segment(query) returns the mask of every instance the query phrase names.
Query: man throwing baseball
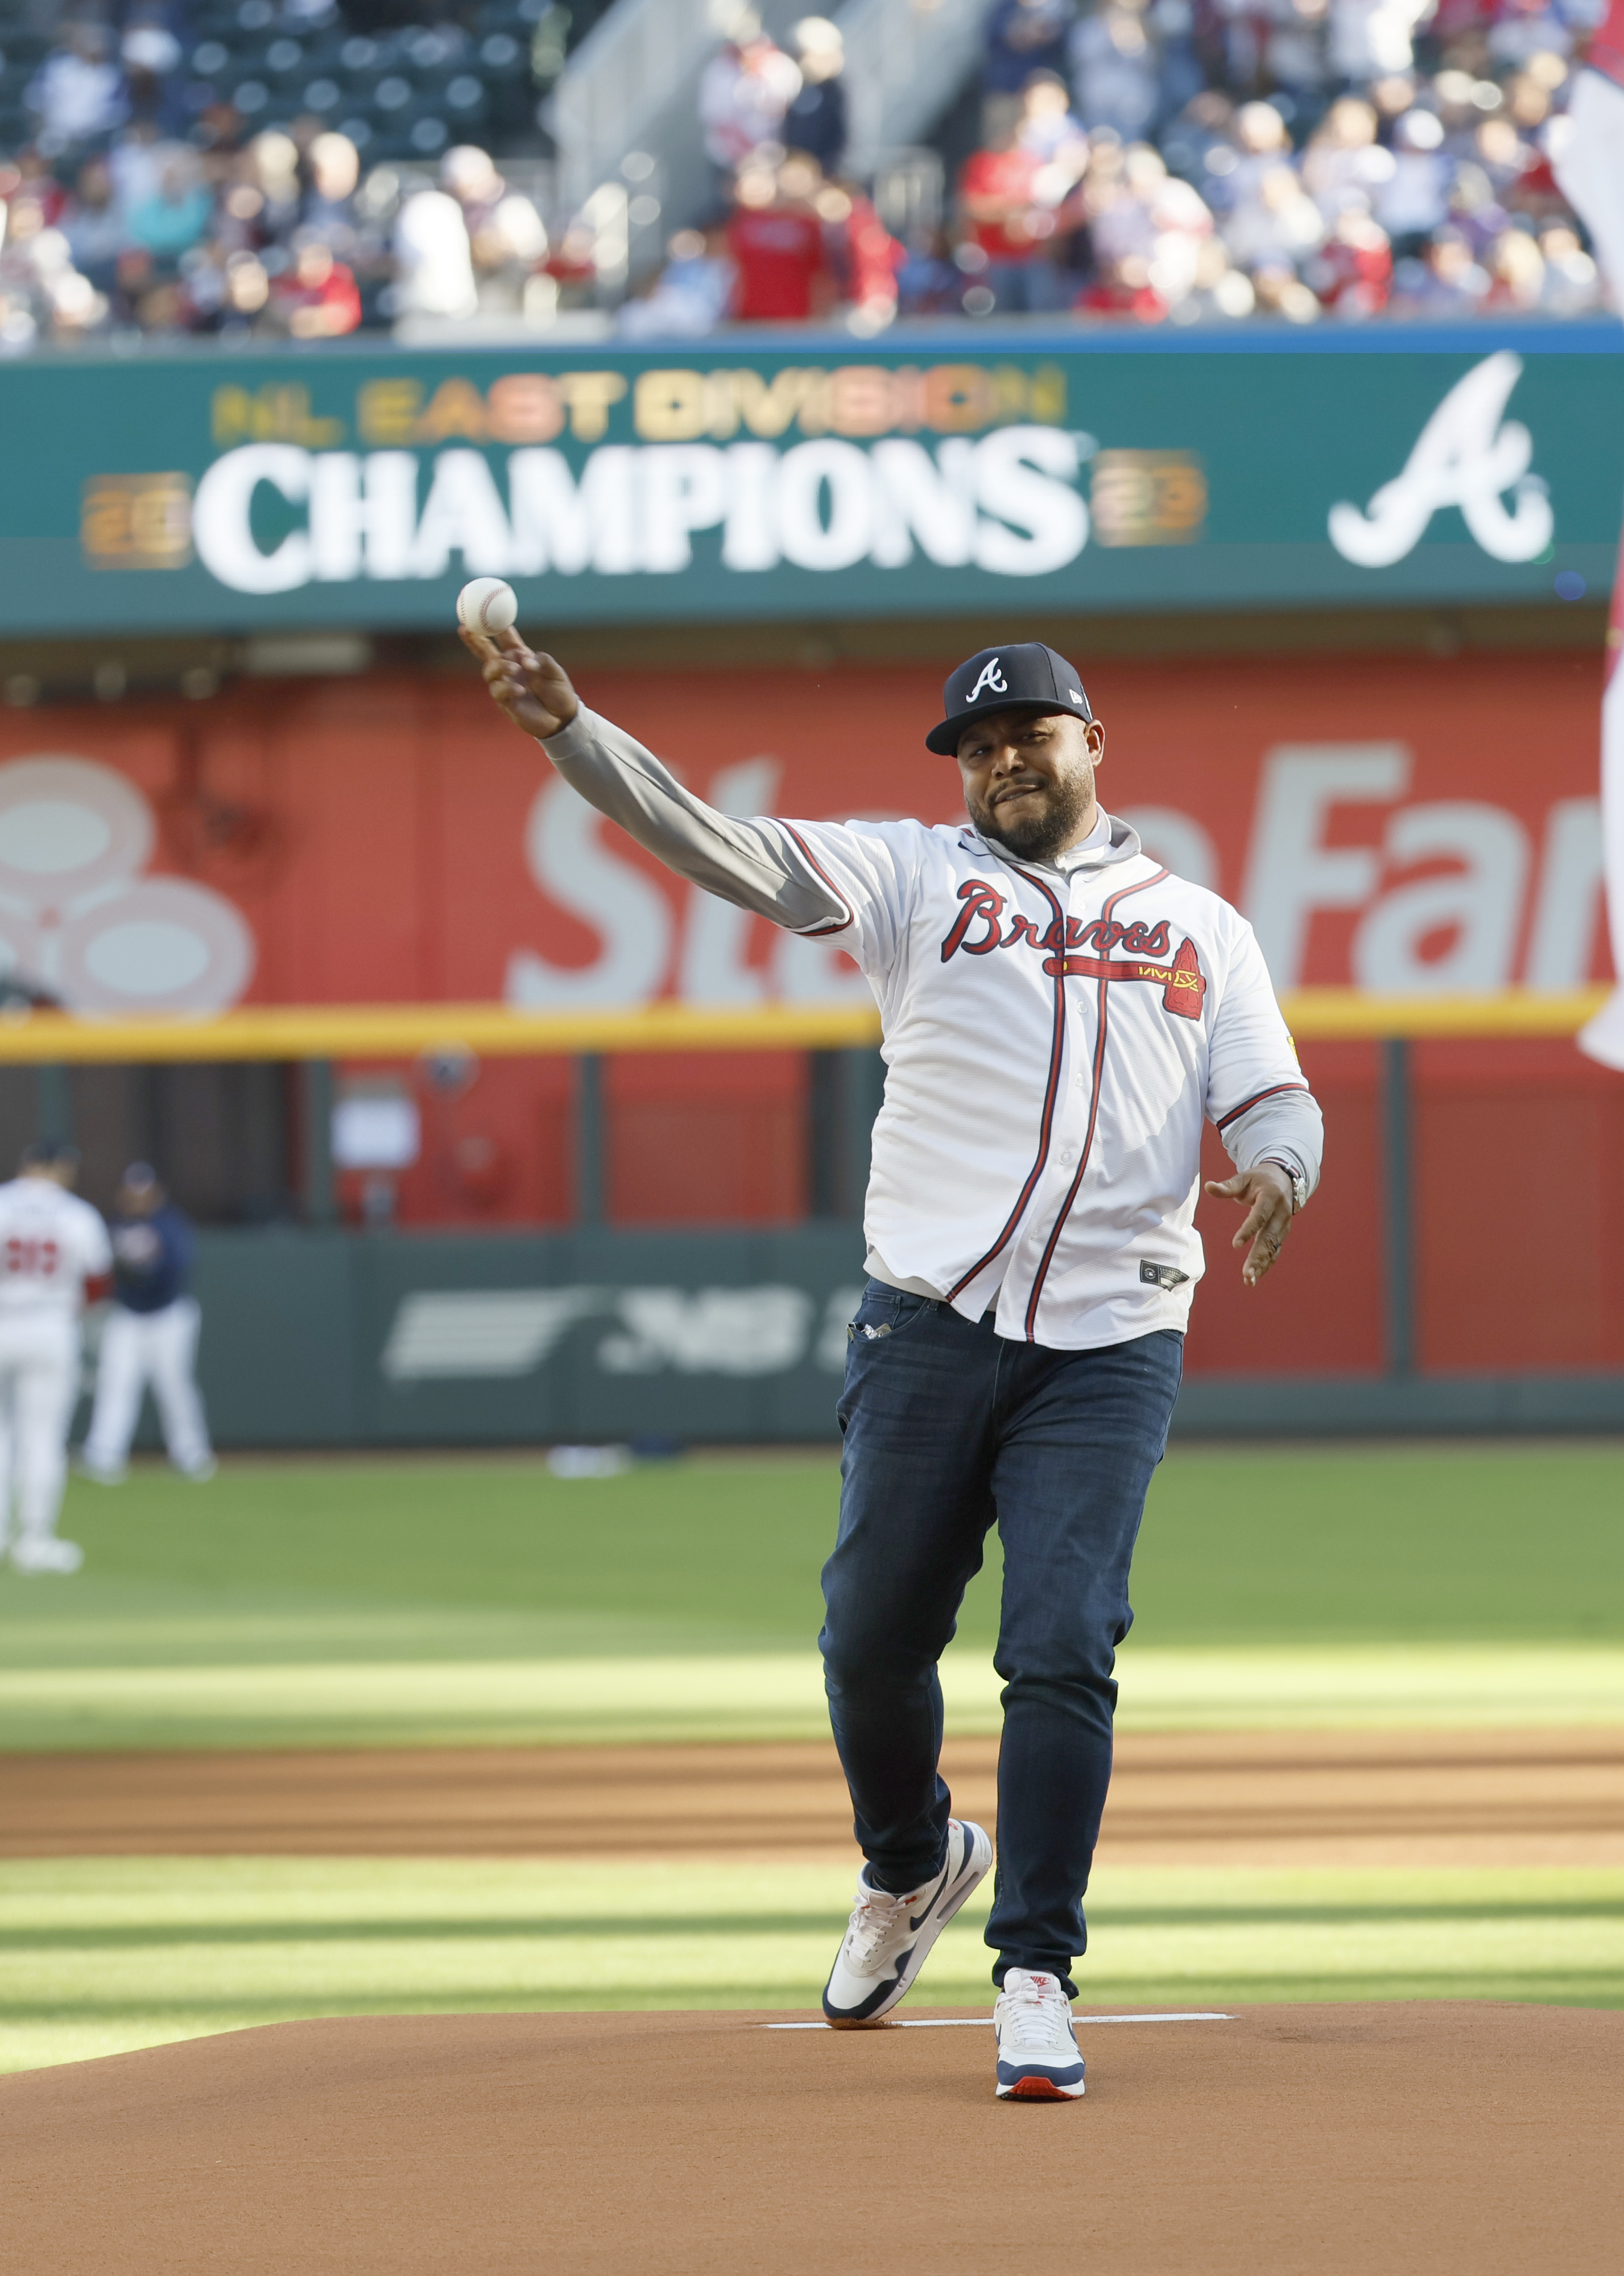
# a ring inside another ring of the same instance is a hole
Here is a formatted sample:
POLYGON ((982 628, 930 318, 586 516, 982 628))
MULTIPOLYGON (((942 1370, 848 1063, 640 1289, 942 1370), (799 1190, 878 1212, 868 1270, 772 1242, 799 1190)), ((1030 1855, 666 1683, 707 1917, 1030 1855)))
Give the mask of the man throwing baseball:
POLYGON ((933 1943, 991 1865, 987 1834, 955 1818, 938 1767, 943 1707, 936 1665, 995 1521, 1005 1557, 997 1667, 1004 1680, 997 1886, 986 1939, 995 1954, 998 2095, 1071 2099, 1084 2090, 1069 2005, 1086 1933, 1081 1908, 1111 1771, 1114 1650, 1128 1631, 1130 1556, 1180 1382, 1183 1333, 1204 1253, 1193 1224, 1204 1119, 1220 1130, 1237 1173, 1208 1189, 1240 1204, 1243 1280, 1261 1283, 1318 1180, 1323 1133, 1250 927, 1228 904, 1160 867, 1094 796, 1106 740, 1074 667, 1037 642, 984 650, 951 673, 928 747, 958 766, 968 823, 737 821, 709 809, 632 739, 581 707, 562 667, 510 633, 467 635, 494 698, 578 793, 683 876, 798 934, 835 941, 859 963, 880 1006, 888 1073, 865 1206, 868 1283, 848 1338, 841 1524, 825 1575, 824 1654, 832 1722, 867 1864, 822 2004, 836 2027, 873 2025, 905 1996, 933 1943))

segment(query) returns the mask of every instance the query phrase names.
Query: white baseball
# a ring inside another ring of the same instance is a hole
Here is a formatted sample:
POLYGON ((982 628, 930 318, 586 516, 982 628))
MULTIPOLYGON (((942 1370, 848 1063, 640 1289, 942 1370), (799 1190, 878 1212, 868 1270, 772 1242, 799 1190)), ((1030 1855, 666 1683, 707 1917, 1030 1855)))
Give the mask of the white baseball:
POLYGON ((472 580, 461 589, 457 597, 457 611, 459 621, 469 629, 487 633, 500 633, 513 626, 517 618, 517 599, 513 588, 504 580, 492 576, 472 580))

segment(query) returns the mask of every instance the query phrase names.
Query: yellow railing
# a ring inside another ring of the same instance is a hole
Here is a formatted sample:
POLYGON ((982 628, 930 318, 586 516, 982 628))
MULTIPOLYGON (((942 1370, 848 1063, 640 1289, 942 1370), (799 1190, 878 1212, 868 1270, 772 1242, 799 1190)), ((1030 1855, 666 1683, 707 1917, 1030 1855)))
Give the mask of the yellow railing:
MULTIPOLYGON (((423 1052, 459 1047, 488 1057, 681 1051, 827 1049, 870 1046, 879 1042, 879 1015, 865 1006, 711 1007, 666 1002, 629 1011, 530 1012, 487 1004, 253 1007, 196 1018, 78 1017, 49 1010, 0 1015, 0 1063, 412 1058, 423 1052)), ((1558 994, 1514 990, 1478 995, 1386 996, 1345 989, 1307 989, 1287 995, 1282 1005, 1295 1035, 1303 1042, 1400 1036, 1514 1037, 1571 1036, 1599 1008, 1609 992, 1605 988, 1558 994)))
POLYGON ((1305 989, 1288 993, 1281 1005, 1295 1036, 1308 1041, 1405 1037, 1560 1037, 1572 1036, 1602 1008, 1612 990, 1603 987, 1561 993, 1516 989, 1481 993, 1431 996, 1368 993, 1352 989, 1305 989))
POLYGON ((268 1059, 397 1059, 458 1046, 490 1057, 642 1051, 835 1048, 878 1042, 879 1016, 863 1006, 740 1008, 661 1004, 625 1011, 535 1013, 491 1003, 433 1005, 243 1007, 212 1018, 85 1019, 38 1011, 17 1020, 0 1017, 0 1062, 268 1059))

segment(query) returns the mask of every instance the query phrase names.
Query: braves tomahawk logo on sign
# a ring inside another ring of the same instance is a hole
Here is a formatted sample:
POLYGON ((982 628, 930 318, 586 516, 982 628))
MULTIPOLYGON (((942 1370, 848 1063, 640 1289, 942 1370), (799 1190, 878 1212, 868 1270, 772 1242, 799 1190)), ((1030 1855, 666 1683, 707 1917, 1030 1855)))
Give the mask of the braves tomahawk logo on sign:
POLYGON ((994 655, 983 669, 969 693, 968 702, 974 702, 986 692, 1002 694, 1008 693, 1008 684, 1000 667, 1000 658, 994 655))
POLYGON ((1473 539, 1494 559, 1510 564, 1531 561, 1551 542, 1555 521, 1544 482, 1530 471, 1534 444, 1527 426, 1501 415, 1523 368, 1519 356, 1502 349, 1476 366, 1449 391, 1425 424, 1401 472, 1374 492, 1364 512, 1346 500, 1331 507, 1327 525, 1331 543, 1344 558, 1363 568, 1390 566, 1413 551, 1439 510, 1457 506, 1473 539))
POLYGON ((1127 926, 1103 918, 1087 925, 1075 918, 1055 919, 1041 932, 1036 920, 1017 911, 1011 914, 1008 932, 1002 927, 1007 896, 986 880, 971 879, 959 885, 957 897, 963 905, 940 947, 944 965, 960 952, 978 956, 1023 945, 1043 952, 1045 975, 1149 982, 1162 986, 1164 1009, 1180 1017, 1200 1020, 1207 985, 1193 941, 1187 937, 1169 962, 1137 960, 1167 957, 1170 946, 1168 920, 1137 921, 1127 926), (1127 958, 1114 958, 1110 952, 1118 947, 1127 951, 1127 958))

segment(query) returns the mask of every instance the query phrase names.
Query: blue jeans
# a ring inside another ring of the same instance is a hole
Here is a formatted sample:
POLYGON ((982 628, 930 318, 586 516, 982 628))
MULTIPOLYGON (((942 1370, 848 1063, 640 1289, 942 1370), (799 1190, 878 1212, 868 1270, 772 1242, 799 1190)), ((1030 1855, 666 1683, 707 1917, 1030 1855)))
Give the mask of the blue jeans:
POLYGON ((900 1893, 933 1878, 943 1862, 951 1797, 938 1771, 943 1708, 937 1665, 994 1521, 1004 1548, 1004 1584, 995 1665, 1003 1680, 996 1894, 986 1940, 999 1956, 994 1982, 1012 1965, 1055 1974, 1071 1991, 1070 1963, 1087 1944, 1082 1905, 1111 1771, 1114 1649, 1129 1629, 1129 1572, 1148 1485, 1162 1452, 1182 1371, 1182 1337, 1167 1331, 1094 1351, 1059 1351, 997 1337, 989 1316, 971 1324, 943 1304, 869 1282, 852 1328, 839 1415, 844 1443, 838 1542, 822 1575, 827 1615, 820 1639, 835 1740, 853 1798, 856 1833, 875 1885, 900 1893))

